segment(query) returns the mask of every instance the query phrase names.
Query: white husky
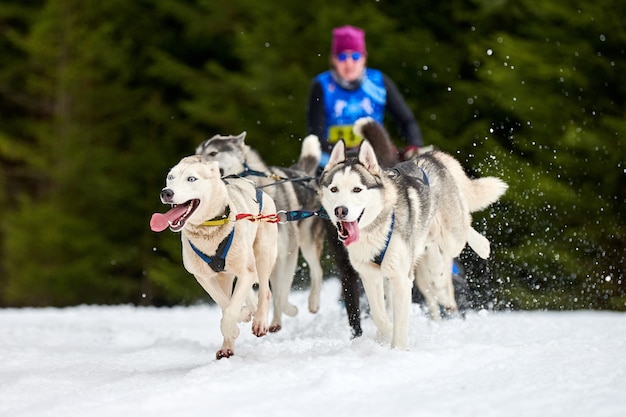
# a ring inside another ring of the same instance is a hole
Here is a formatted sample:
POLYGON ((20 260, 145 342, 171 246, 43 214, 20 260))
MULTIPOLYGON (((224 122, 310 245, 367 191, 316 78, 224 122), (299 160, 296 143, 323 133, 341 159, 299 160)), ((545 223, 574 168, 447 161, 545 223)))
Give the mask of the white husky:
MULTIPOLYGON (((365 140, 361 146, 357 157, 346 158, 344 142, 338 142, 331 154, 330 160, 320 178, 322 204, 337 227, 340 238, 347 248, 351 262, 361 276, 373 319, 381 336, 386 339, 391 336, 391 346, 405 350, 407 343, 411 290, 414 279, 427 300, 432 318, 439 316, 439 305, 451 311, 456 311, 451 274, 453 260, 467 243, 482 257, 489 256, 489 241, 471 227, 471 213, 485 208, 497 200, 508 187, 499 178, 491 177, 473 180, 467 177, 459 163, 451 156, 439 151, 429 152, 412 161, 402 163, 389 170, 382 169, 370 144, 365 140), (393 314, 393 323, 389 320, 385 308, 384 279, 388 279, 391 291, 390 298, 393 314)), ((361 125, 356 123, 357 134, 362 134, 361 125)))
MULTIPOLYGON (((195 152, 203 157, 203 161, 218 161, 223 176, 242 176, 253 181, 273 198, 278 210, 291 213, 306 211, 310 213, 318 210, 320 206, 314 175, 318 167, 321 151, 319 140, 312 134, 303 140, 301 153, 297 164, 289 168, 268 166, 257 152, 245 143, 246 132, 239 135, 216 135, 200 144, 195 152)), ((270 278, 273 297, 273 315, 269 331, 277 333, 283 326, 282 315, 295 316, 298 311, 297 307, 288 301, 297 265, 299 249, 309 266, 311 284, 309 300, 309 312, 317 313, 320 306, 320 296, 323 272, 320 260, 325 234, 323 220, 315 216, 303 220, 286 222, 278 225, 278 253, 275 267, 270 278)))
POLYGON ((257 337, 267 334, 270 297, 269 277, 277 257, 277 224, 260 220, 271 219, 276 212, 274 201, 248 180, 237 178, 222 180, 218 162, 202 162, 200 155, 184 158, 170 170, 160 196, 162 203, 174 206, 166 214, 154 213, 150 223, 152 231, 159 232, 169 227, 173 232, 181 232, 183 262, 185 267, 197 280, 222 310, 221 331, 224 338, 222 346, 216 353, 217 359, 233 356, 235 341, 239 333, 238 322, 249 321, 253 315, 252 331, 257 337), (258 305, 251 287, 258 282, 258 305), (237 215, 243 215, 239 221, 237 215))

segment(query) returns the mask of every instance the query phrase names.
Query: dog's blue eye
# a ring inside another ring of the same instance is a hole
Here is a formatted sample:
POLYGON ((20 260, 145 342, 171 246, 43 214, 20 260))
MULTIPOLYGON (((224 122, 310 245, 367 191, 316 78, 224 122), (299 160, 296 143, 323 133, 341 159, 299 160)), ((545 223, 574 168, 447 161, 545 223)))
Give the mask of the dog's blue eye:
POLYGON ((356 188, 353 188, 353 192, 355 193, 359 193, 363 190, 362 189, 358 187, 354 187, 356 188))
POLYGON ((167 180, 173 180, 174 178, 174 176, 170 174, 170 175, 167 176, 167 180))
POLYGON ((190 182, 194 182, 198 179, 196 177, 192 176, 191 176, 187 178, 187 181, 190 182))

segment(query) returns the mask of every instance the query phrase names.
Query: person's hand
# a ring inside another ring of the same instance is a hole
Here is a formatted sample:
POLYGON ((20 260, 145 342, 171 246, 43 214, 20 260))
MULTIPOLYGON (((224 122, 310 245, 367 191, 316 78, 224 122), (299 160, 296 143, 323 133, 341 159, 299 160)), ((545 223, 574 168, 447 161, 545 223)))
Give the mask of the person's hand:
POLYGON ((407 161, 416 158, 419 154, 419 147, 414 145, 410 145, 403 150, 401 154, 401 158, 403 161, 407 161))

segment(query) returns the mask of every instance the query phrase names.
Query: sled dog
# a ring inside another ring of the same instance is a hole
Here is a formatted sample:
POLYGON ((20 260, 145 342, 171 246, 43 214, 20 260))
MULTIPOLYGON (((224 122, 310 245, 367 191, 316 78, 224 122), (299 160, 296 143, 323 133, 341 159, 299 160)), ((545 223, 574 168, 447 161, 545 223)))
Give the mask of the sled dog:
POLYGON ((386 340, 391 335, 391 347, 405 349, 407 345, 411 290, 414 280, 427 301, 431 317, 438 317, 440 305, 451 311, 456 311, 451 275, 453 258, 459 255, 466 243, 483 258, 489 256, 489 241, 471 227, 471 213, 485 208, 499 199, 508 186, 496 177, 470 179, 456 160, 446 153, 434 150, 389 169, 381 167, 362 127, 376 122, 370 120, 355 124, 355 133, 364 137, 357 157, 346 157, 344 142, 339 142, 332 151, 329 162, 319 179, 322 204, 337 228, 339 237, 347 249, 351 263, 360 274, 370 307, 371 315, 381 337, 386 340), (390 292, 387 296, 392 308, 393 324, 388 318, 385 307, 384 278, 388 280, 390 292))
POLYGON ((273 200, 249 180, 238 178, 221 179, 218 162, 202 162, 201 156, 195 155, 184 158, 168 172, 165 185, 160 194, 161 203, 171 205, 172 209, 165 214, 154 213, 150 222, 151 229, 157 233, 166 229, 181 233, 183 265, 191 273, 222 310, 221 331, 224 339, 221 347, 216 354, 217 359, 231 356, 235 353, 234 345, 239 333, 238 323, 252 320, 252 333, 259 337, 267 334, 270 297, 269 277, 277 256, 277 224, 260 220, 276 214, 276 209, 273 200), (258 301, 254 296, 253 286, 258 282, 258 301), (250 216, 239 220, 237 215, 250 216), (248 221, 255 218, 259 221, 248 221))
MULTIPOLYGON (((236 136, 224 135, 216 135, 200 144, 196 150, 196 154, 201 155, 204 161, 218 161, 223 177, 240 176, 252 180, 268 194, 272 197, 278 210, 287 212, 302 211, 314 212, 319 210, 321 206, 314 176, 316 172, 321 154, 320 143, 316 136, 311 135, 303 140, 301 153, 297 164, 287 168, 266 165, 257 151, 245 143, 246 132, 236 136)), ((289 296, 297 266, 299 249, 309 266, 311 283, 308 305, 310 313, 316 313, 320 306, 320 295, 323 273, 320 261, 325 233, 323 224, 324 220, 316 216, 300 220, 284 222, 278 226, 278 257, 270 278, 273 300, 273 317, 269 328, 269 332, 277 332, 283 327, 282 315, 295 316, 298 312, 297 307, 289 302, 289 296)))

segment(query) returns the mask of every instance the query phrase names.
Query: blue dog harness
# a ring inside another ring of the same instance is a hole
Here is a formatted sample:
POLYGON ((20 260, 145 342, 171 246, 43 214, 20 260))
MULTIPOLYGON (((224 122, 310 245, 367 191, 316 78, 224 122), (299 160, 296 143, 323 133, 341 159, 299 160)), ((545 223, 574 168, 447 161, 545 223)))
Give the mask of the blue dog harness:
MULTIPOLYGON (((225 260, 227 256, 233 240, 235 231, 234 226, 229 235, 219 244, 215 254, 211 256, 204 253, 200 250, 189 240, 188 241, 191 247, 196 254, 216 272, 223 272, 225 269, 225 260)), ((259 205, 259 213, 261 213, 263 206, 263 191, 257 187, 256 192, 256 199, 259 205)), ((229 211, 228 206, 227 209, 229 211)))
POLYGON ((231 245, 234 235, 235 230, 234 227, 230 234, 220 243, 218 247, 215 255, 211 256, 207 255, 201 251, 190 241, 189 242, 190 246, 199 257, 204 261, 216 272, 223 272, 225 269, 225 260, 231 245))
POLYGON ((375 256, 373 260, 371 261, 378 265, 381 265, 384 258, 390 242, 395 224, 395 212, 392 212, 391 222, 390 229, 388 233, 385 245, 383 249, 379 255, 375 256))

